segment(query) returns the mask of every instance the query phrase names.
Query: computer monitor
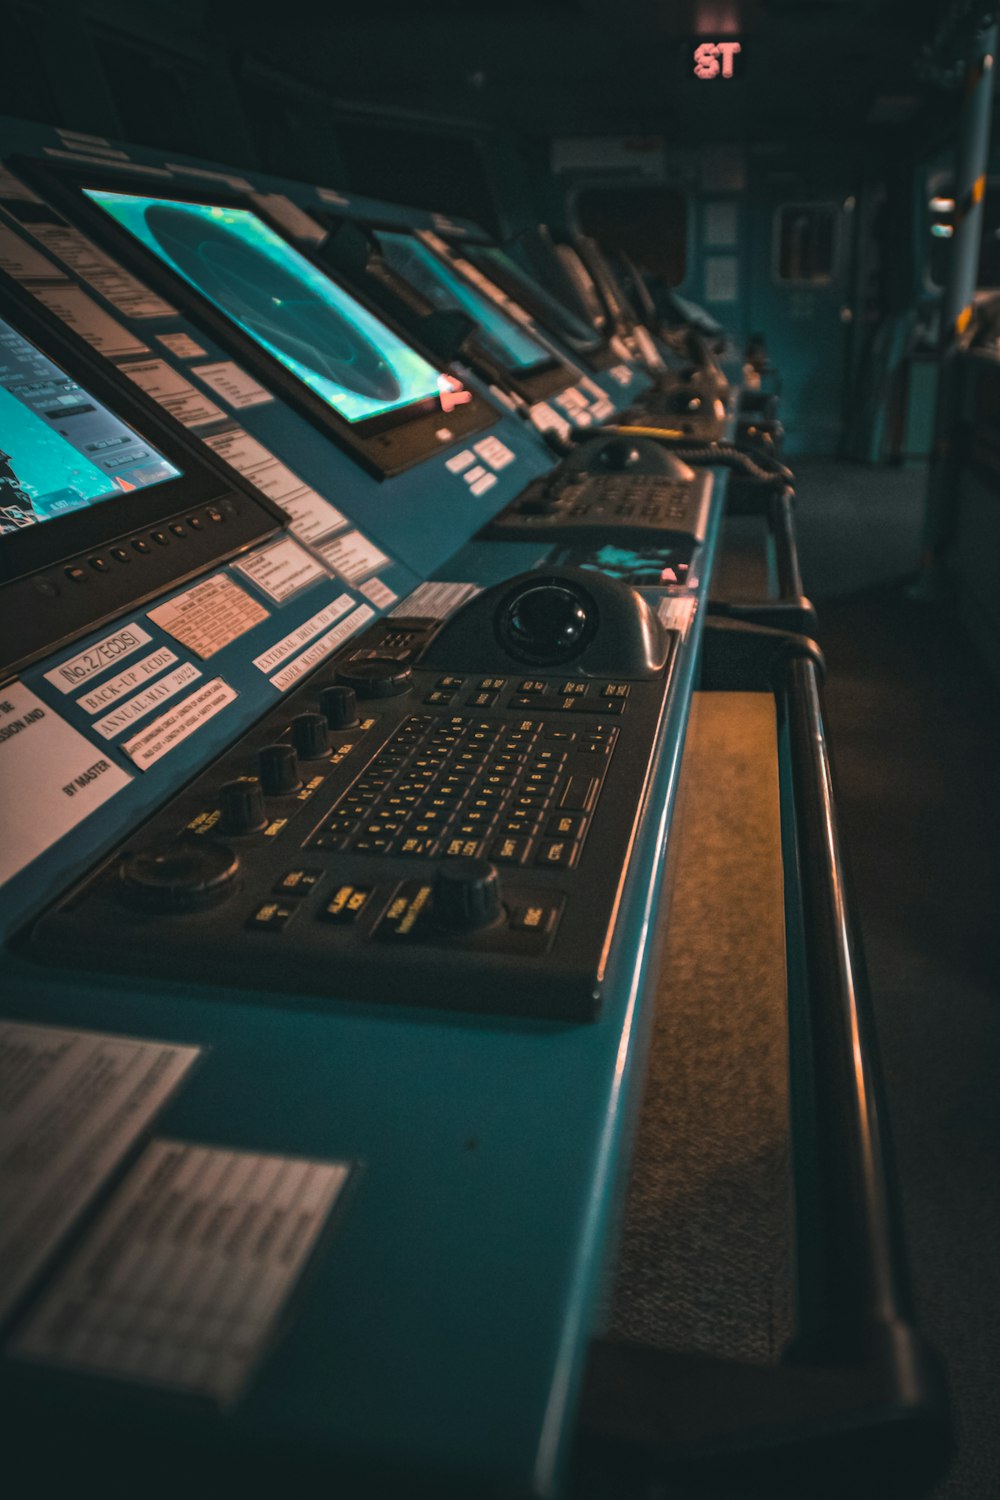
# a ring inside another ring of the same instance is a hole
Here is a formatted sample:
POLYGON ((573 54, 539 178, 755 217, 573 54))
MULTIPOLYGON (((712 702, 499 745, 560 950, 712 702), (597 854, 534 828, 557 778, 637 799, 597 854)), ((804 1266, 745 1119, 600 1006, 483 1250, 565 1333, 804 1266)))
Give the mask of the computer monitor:
POLYGON ((160 591, 231 556, 278 530, 286 518, 193 444, 183 430, 21 288, 0 273, 0 677, 160 591))
POLYGON ((553 363, 552 353, 494 302, 468 282, 411 233, 376 229, 375 239, 387 263, 440 311, 465 311, 477 325, 477 338, 496 361, 511 373, 526 374, 553 363))
POLYGON ((164 191, 162 183, 138 179, 124 191, 120 180, 74 166, 63 171, 34 167, 34 174, 46 193, 84 225, 110 251, 177 304, 213 338, 253 369, 267 386, 288 401, 380 477, 401 471, 497 419, 491 404, 424 357, 365 304, 237 197, 164 191))
POLYGON ((607 367, 615 358, 602 334, 594 327, 576 315, 523 268, 506 249, 492 245, 464 244, 461 248, 461 255, 466 258, 483 274, 495 281, 505 293, 525 308, 538 323, 562 343, 571 354, 592 369, 599 370, 607 367))
POLYGON ((182 477, 181 471, 136 431, 95 398, 4 317, 0 315, 0 536, 43 524, 131 492, 182 477))

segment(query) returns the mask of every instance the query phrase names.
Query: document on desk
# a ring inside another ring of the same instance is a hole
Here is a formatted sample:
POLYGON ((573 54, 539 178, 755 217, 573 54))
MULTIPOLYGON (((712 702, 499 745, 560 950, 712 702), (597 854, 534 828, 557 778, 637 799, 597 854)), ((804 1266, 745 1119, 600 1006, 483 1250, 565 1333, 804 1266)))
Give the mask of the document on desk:
POLYGON ((225 1406, 239 1395, 273 1338, 279 1318, 311 1255, 351 1170, 350 1164, 214 1147, 156 1138, 149 1145, 15 1339, 11 1352, 22 1358, 199 1396, 225 1406))
POLYGON ((4 1021, 0 1025, 0 1321, 8 1314, 70 1227, 187 1074, 201 1049, 96 1032, 4 1021))

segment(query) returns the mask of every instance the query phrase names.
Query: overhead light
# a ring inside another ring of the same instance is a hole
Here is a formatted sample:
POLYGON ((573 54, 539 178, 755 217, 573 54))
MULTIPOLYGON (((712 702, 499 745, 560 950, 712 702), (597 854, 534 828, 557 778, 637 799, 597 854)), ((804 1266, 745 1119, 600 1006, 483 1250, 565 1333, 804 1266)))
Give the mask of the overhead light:
POLYGON ((930 199, 929 206, 932 212, 939 213, 946 213, 953 212, 955 208, 955 201, 952 197, 935 196, 930 199))

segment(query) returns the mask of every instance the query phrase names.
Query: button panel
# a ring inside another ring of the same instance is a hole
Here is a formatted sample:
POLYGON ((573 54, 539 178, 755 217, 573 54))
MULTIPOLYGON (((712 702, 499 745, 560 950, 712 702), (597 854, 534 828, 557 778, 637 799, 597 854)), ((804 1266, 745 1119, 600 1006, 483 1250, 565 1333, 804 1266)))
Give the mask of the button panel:
POLYGON ((548 477, 535 482, 485 528, 485 535, 506 540, 541 534, 547 539, 607 544, 626 543, 653 545, 680 542, 695 546, 704 542, 712 482, 703 471, 691 479, 678 479, 662 474, 625 473, 595 474, 571 472, 554 481, 548 477))
MULTIPOLYGON (((242 997, 315 995, 320 1006, 336 1001, 418 1004, 559 1019, 592 1019, 599 1005, 603 957, 669 679, 629 681, 541 674, 533 678, 412 668, 412 679, 393 697, 375 699, 359 722, 331 730, 321 709, 345 662, 385 657, 385 626, 378 625, 284 700, 218 762, 179 794, 113 859, 38 923, 33 936, 40 959, 182 978, 194 986, 218 980, 242 997), (123 903, 120 867, 166 848, 176 863, 185 845, 220 859, 233 876, 211 903, 123 903), (497 909, 486 921, 459 923, 446 899, 466 877, 466 865, 490 886, 497 909)), ((401 629, 398 649, 413 661, 420 639, 401 629)))

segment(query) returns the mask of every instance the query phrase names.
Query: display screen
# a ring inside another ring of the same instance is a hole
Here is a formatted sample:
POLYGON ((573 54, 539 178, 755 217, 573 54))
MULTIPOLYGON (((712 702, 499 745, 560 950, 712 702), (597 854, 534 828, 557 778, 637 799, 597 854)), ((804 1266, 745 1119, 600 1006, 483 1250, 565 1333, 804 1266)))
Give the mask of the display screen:
POLYGON ((467 250, 469 257, 488 275, 496 275, 524 291, 525 297, 545 309, 548 324, 564 338, 573 349, 597 349, 602 341, 595 329, 579 318, 518 265, 507 252, 492 246, 470 246, 467 250))
POLYGON ((144 439, 101 404, 4 319, 0 318, 0 534, 15 532, 126 493, 177 478, 181 473, 144 439))
POLYGON ((87 196, 185 280, 349 423, 357 423, 440 397, 454 390, 454 379, 443 375, 251 211, 237 208, 85 189, 87 196))
POLYGON ((548 350, 486 296, 462 278, 426 246, 410 234, 378 231, 377 240, 387 263, 439 310, 465 312, 477 323, 477 339, 488 353, 507 370, 528 372, 552 361, 548 350))

